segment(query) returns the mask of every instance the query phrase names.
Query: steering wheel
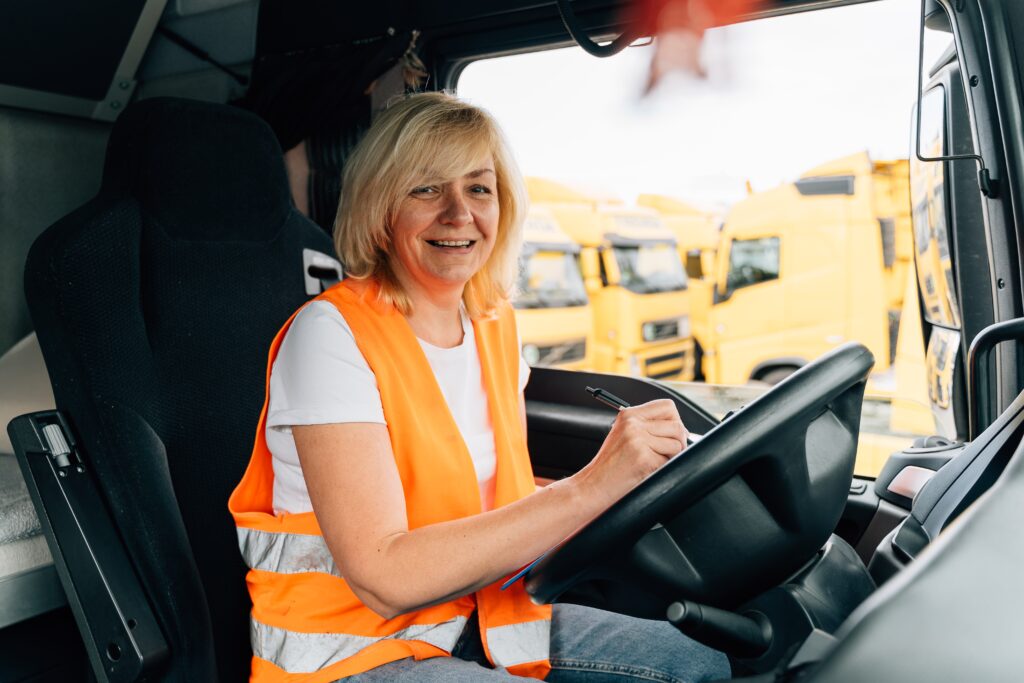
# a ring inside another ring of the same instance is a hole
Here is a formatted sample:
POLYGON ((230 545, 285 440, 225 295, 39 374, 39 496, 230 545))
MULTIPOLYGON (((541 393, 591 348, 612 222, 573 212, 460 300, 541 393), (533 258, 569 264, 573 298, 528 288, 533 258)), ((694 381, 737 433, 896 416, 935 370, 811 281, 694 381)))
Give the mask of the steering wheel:
POLYGON ((721 422, 696 443, 646 478, 606 511, 543 556, 526 575, 525 588, 536 603, 552 603, 567 590, 590 581, 617 581, 641 586, 646 593, 657 596, 660 612, 672 601, 686 599, 724 608, 735 607, 792 576, 818 552, 829 538, 845 507, 852 477, 866 377, 875 360, 869 350, 857 343, 846 343, 803 367, 742 409, 721 422))

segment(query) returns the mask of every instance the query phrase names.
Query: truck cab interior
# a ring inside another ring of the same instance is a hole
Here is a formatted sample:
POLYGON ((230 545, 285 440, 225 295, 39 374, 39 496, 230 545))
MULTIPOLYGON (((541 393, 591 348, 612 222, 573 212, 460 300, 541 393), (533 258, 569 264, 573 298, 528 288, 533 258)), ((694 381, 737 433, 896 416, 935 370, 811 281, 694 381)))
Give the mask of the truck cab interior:
MULTIPOLYGON (((0 547, 0 680, 238 681, 249 675, 249 601, 227 498, 246 467, 264 394, 267 345, 291 312, 343 276, 330 239, 342 166, 375 110, 409 89, 457 89, 459 73, 474 60, 631 36, 623 2, 341 3, 231 0, 121 0, 106 6, 13 4, 0 9, 0 414, 9 440, 0 440, 0 505, 5 512, 0 547)), ((612 419, 584 390, 596 383, 633 404, 665 396, 674 400, 689 430, 706 436, 544 557, 524 577, 536 601, 572 601, 672 623, 688 635, 728 653, 735 681, 1007 680, 1024 666, 1020 641, 1024 593, 1017 589, 1024 542, 1019 533, 1024 495, 1024 369, 1016 343, 1024 333, 1021 236, 1024 229, 1024 101, 1018 44, 1024 39, 1024 8, 1011 0, 921 0, 922 27, 948 33, 954 47, 935 64, 925 64, 920 93, 908 92, 912 194, 925 229, 916 241, 917 265, 945 284, 921 297, 937 406, 961 439, 924 439, 893 455, 875 481, 853 476, 862 401, 872 354, 856 343, 839 346, 722 420, 671 386, 645 379, 537 367, 527 388, 528 438, 536 476, 555 480, 577 471, 594 455, 612 419), (931 312, 929 295, 946 302, 931 312)), ((745 21, 854 3, 771 0, 758 4, 745 21)))

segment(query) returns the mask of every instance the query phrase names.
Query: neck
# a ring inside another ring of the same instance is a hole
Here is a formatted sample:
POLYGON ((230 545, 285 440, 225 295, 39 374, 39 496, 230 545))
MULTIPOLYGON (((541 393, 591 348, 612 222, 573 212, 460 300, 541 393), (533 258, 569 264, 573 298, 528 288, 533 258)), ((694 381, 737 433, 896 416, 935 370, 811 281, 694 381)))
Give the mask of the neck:
POLYGON ((460 310, 464 285, 460 285, 436 290, 424 288, 398 269, 394 270, 396 278, 410 300, 412 307, 412 313, 407 319, 415 335, 430 344, 444 348, 452 348, 462 343, 463 331, 460 310))

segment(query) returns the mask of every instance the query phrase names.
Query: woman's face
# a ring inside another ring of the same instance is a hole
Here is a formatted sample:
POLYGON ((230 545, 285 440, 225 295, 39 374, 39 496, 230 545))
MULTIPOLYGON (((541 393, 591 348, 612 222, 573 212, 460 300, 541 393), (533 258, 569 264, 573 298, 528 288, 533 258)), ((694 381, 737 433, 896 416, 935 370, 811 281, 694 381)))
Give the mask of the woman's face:
POLYGON ((449 290, 461 289, 489 258, 497 235, 499 212, 496 177, 492 155, 486 155, 463 176, 452 179, 428 179, 412 188, 400 204, 391 229, 391 257, 393 266, 406 287, 413 286, 430 293, 439 293, 449 290))

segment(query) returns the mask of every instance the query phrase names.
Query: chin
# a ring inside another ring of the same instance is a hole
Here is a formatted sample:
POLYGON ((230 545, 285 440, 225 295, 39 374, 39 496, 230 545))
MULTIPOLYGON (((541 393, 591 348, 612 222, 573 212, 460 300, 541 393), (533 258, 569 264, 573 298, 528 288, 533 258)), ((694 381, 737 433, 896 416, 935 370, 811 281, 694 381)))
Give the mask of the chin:
POLYGON ((465 286, 472 278, 478 270, 462 269, 431 273, 433 277, 436 281, 443 283, 447 286, 465 286))

